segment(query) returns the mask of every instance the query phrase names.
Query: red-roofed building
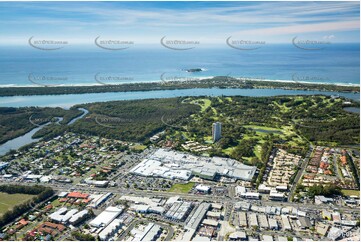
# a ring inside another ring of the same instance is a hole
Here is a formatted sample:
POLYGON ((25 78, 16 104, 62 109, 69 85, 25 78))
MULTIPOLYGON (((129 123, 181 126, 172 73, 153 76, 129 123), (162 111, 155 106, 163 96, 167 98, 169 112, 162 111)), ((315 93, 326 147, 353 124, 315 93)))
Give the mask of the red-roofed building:
POLYGON ((89 197, 89 194, 85 194, 78 192, 72 192, 68 194, 67 197, 70 198, 85 199, 89 197))
POLYGON ((19 224, 25 225, 24 226, 28 224, 28 221, 24 220, 26 219, 21 219, 19 222, 19 224))
POLYGON ((34 237, 36 236, 36 232, 37 232, 35 229, 31 231, 28 233, 29 236, 34 237))
POLYGON ((60 233, 65 230, 65 226, 62 226, 64 225, 48 222, 44 222, 44 223, 40 225, 37 227, 37 231, 43 233, 47 234, 51 234, 54 237, 60 233))
POLYGON ((45 205, 45 210, 48 211, 52 209, 54 207, 52 206, 54 205, 50 204, 46 206, 45 205))
POLYGON ((324 173, 326 175, 332 175, 332 171, 328 170, 325 170, 324 173))
POLYGON ((304 179, 314 179, 315 177, 315 175, 309 174, 305 174, 304 177, 304 179))
POLYGON ((16 227, 16 230, 19 230, 26 226, 28 223, 25 219, 21 219, 18 223, 16 227))
POLYGON ((329 165, 326 163, 322 161, 320 164, 320 168, 323 169, 327 169, 329 165))
POLYGON ((344 167, 347 163, 347 160, 346 155, 345 157, 344 155, 340 157, 341 162, 344 167))

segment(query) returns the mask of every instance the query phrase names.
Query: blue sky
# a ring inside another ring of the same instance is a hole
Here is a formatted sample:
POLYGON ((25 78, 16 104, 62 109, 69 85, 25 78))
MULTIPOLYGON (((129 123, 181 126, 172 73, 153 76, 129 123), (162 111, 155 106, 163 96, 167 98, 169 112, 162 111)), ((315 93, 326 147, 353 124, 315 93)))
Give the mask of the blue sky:
POLYGON ((0 44, 4 45, 13 44, 25 45, 30 37, 58 39, 67 41, 73 44, 92 44, 96 36, 132 41, 136 43, 151 43, 158 44, 161 37, 166 36, 170 38, 189 40, 195 40, 205 44, 224 44, 226 38, 230 36, 246 40, 264 41, 268 43, 288 43, 294 37, 313 39, 326 39, 335 43, 348 42, 359 43, 360 15, 360 10, 359 2, 0 2, 0 31, 1 35, 0 44))

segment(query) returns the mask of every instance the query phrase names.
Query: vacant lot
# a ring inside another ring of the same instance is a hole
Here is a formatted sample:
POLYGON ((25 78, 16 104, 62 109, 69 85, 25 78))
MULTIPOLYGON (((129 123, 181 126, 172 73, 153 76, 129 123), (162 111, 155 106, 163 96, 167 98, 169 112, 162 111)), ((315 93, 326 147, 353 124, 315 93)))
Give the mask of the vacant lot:
POLYGON ((188 182, 190 183, 182 184, 174 184, 169 190, 169 192, 186 193, 187 193, 193 188, 194 184, 193 182, 188 182))
POLYGON ((28 200, 35 196, 34 195, 22 194, 9 194, 0 192, 0 216, 6 212, 7 211, 11 209, 15 206, 24 202, 27 200, 28 200))

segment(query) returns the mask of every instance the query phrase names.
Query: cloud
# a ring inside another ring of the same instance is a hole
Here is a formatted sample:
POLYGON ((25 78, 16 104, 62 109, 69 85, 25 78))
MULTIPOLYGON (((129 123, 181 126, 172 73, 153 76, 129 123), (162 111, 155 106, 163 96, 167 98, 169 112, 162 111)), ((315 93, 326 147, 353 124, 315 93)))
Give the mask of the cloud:
POLYGON ((335 37, 335 35, 328 35, 327 37, 327 35, 323 37, 323 39, 330 40, 330 39, 334 39, 335 37))
MULTIPOLYGON (((359 32, 359 2, 206 2, 157 3, 118 2, 27 2, 20 2, 12 4, 0 2, 0 22, 3 36, 15 36, 48 34, 60 36, 72 34, 74 38, 81 38, 89 36, 117 33, 127 36, 135 35, 144 39, 157 39, 162 35, 174 35, 178 34, 193 36, 206 39, 220 39, 232 35, 251 35, 266 36, 280 42, 283 35, 295 34, 314 33, 320 32, 324 35, 343 33, 350 31, 359 32)), ((360 40, 355 39, 356 34, 352 34, 355 42, 360 40)))
POLYGON ((360 26, 359 21, 340 21, 338 22, 315 23, 313 24, 298 24, 290 25, 279 27, 263 28, 236 32, 235 35, 260 35, 264 36, 269 35, 279 35, 300 34, 320 32, 318 33, 334 31, 332 32, 344 31, 355 30, 359 30, 360 26))

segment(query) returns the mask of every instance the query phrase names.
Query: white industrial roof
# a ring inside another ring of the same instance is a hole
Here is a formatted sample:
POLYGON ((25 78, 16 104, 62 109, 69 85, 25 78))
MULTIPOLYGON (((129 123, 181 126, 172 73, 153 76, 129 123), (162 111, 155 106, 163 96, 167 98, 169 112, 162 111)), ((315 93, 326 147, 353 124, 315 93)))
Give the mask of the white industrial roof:
POLYGON ((175 197, 171 197, 167 200, 166 204, 172 204, 177 201, 178 201, 180 197, 178 196, 173 196, 175 197))
POLYGON ((218 222, 215 220, 209 219, 205 219, 201 222, 206 225, 215 226, 215 227, 218 226, 218 222))
POLYGON ((211 204, 212 208, 218 209, 222 209, 223 206, 221 205, 223 204, 213 203, 211 204))
POLYGON ((102 240, 106 240, 109 235, 110 234, 118 227, 121 225, 121 220, 119 219, 114 219, 112 222, 99 233, 99 238, 102 240))
POLYGON ((210 241, 210 238, 203 236, 196 235, 192 240, 193 241, 210 241))
POLYGON ((247 236, 245 232, 243 231, 236 231, 238 232, 234 232, 229 235, 229 238, 234 239, 238 239, 240 238, 245 239, 247 236))
POLYGON ((158 206, 154 207, 150 207, 149 209, 149 212, 153 212, 160 213, 160 214, 164 213, 165 210, 164 207, 158 206))
POLYGON ((235 191, 237 195, 239 194, 246 193, 246 188, 243 186, 236 186, 235 190, 237 191, 235 191))
POLYGON ((67 196, 68 192, 60 192, 58 195, 58 197, 63 197, 67 196))
POLYGON ((68 211, 62 218, 62 222, 66 222, 74 215, 78 212, 78 209, 72 209, 68 211))
POLYGON ((219 212, 208 211, 207 214, 207 216, 214 217, 220 217, 221 215, 221 213, 219 212))
POLYGON ((201 184, 200 184, 196 186, 196 189, 200 191, 203 191, 208 192, 211 188, 208 186, 201 184))
POLYGON ((125 195, 121 197, 120 200, 124 200, 132 202, 138 204, 146 204, 152 206, 158 206, 159 204, 160 203, 155 200, 156 199, 152 199, 147 197, 129 196, 125 196, 125 195))
POLYGON ((270 235, 262 235, 263 241, 273 241, 273 237, 270 235))
POLYGON ((89 211, 86 209, 84 210, 83 210, 73 215, 69 220, 70 223, 76 222, 77 220, 88 214, 89 211))
POLYGON ((173 179, 175 178, 187 180, 190 178, 192 172, 205 176, 212 177, 217 173, 226 176, 238 179, 251 180, 256 171, 256 167, 245 165, 235 160, 227 158, 217 157, 200 157, 172 150, 159 149, 150 155, 139 164, 132 168, 130 172, 140 175, 147 176, 156 176, 173 179))
POLYGON ((148 211, 148 210, 150 206, 148 205, 132 205, 131 208, 132 209, 136 211, 146 211, 144 212, 148 211))
POLYGON ((61 222, 64 214, 65 213, 67 212, 67 208, 65 207, 61 207, 61 208, 54 212, 49 215, 49 218, 58 222, 61 222))
POLYGON ((122 208, 110 206, 110 207, 107 208, 94 219, 88 224, 94 227, 104 227, 106 226, 116 218, 123 210, 122 208))

